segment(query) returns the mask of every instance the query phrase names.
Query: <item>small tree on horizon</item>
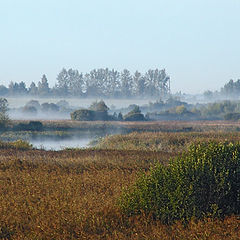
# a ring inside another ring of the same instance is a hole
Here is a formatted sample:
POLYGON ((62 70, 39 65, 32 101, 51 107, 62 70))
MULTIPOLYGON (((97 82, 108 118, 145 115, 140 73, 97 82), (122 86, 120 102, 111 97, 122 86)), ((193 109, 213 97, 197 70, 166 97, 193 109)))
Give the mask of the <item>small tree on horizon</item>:
POLYGON ((0 125, 1 129, 3 126, 3 128, 7 127, 8 123, 9 125, 10 120, 7 111, 8 113, 8 103, 7 99, 3 98, 0 98, 0 125))

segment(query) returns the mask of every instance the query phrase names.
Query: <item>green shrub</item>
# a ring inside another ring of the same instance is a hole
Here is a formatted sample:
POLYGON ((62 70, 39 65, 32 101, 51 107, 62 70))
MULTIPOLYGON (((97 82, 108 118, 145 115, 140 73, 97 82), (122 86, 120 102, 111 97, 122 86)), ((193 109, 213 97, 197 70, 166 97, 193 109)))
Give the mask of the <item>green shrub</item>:
POLYGON ((110 120, 111 116, 110 117, 106 111, 97 111, 85 109, 79 109, 81 110, 77 110, 72 113, 71 114, 71 118, 72 120, 85 121, 93 121, 100 120, 105 121, 110 120))
POLYGON ((180 220, 187 221, 193 217, 200 218, 207 216, 213 216, 217 217, 240 213, 240 144, 209 142, 211 143, 201 143, 190 147, 188 152, 176 159, 171 161, 169 165, 165 166, 158 164, 150 170, 150 175, 142 174, 131 188, 124 191, 119 201, 119 205, 123 211, 129 214, 138 214, 143 211, 154 216, 165 223, 170 223, 176 220, 180 220))
POLYGON ((93 110, 83 109, 79 109, 81 110, 77 110, 71 113, 71 118, 72 120, 85 121, 92 121, 94 118, 94 112, 93 110))
POLYGON ((144 115, 142 114, 140 109, 139 106, 136 105, 133 110, 129 112, 125 115, 123 119, 126 121, 144 121, 145 119, 144 115))
POLYGON ((9 143, 10 145, 11 146, 16 149, 23 150, 31 150, 33 148, 32 144, 29 143, 29 142, 21 140, 19 140, 9 143))
POLYGON ((128 114, 124 116, 124 120, 127 121, 145 121, 145 118, 143 114, 139 113, 134 113, 132 114, 128 114))
POLYGON ((29 142, 21 140, 20 138, 19 140, 18 140, 11 142, 6 142, 0 141, 0 149, 12 149, 25 150, 29 150, 33 149, 32 143, 31 145, 29 142))

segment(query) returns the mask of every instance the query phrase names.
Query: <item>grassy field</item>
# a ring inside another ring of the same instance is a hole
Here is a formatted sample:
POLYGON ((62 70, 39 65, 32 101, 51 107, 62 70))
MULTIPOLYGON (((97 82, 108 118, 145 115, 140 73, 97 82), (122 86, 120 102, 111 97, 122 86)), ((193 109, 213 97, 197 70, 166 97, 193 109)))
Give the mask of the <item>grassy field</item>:
MULTIPOLYGON (((61 120, 42 120, 43 125, 45 129, 60 130, 94 130, 103 129, 110 130, 108 129, 120 130, 128 132, 139 131, 148 131, 155 132, 153 131, 170 132, 187 132, 192 131, 196 132, 211 131, 240 131, 240 122, 228 121, 190 121, 192 122, 184 121, 165 121, 157 122, 153 121, 153 122, 148 121, 144 122, 126 122, 110 121, 106 122, 102 121, 83 121, 61 120)), ((11 120, 11 126, 15 126, 20 123, 26 123, 30 121, 25 120, 17 121, 19 120, 11 120)))
MULTIPOLYGON (((165 225, 149 216, 143 214, 136 216, 128 216, 122 213, 118 207, 117 202, 123 189, 133 184, 140 172, 148 172, 150 167, 157 162, 168 164, 169 159, 176 156, 186 149, 193 141, 206 141, 214 139, 221 141, 239 141, 240 133, 229 132, 225 125, 220 125, 216 127, 227 131, 208 131, 208 124, 205 131, 200 132, 168 133, 155 132, 132 133, 125 135, 110 136, 100 142, 97 148, 87 149, 72 149, 60 151, 52 151, 34 150, 27 146, 22 151, 21 143, 9 146, 2 144, 0 154, 0 239, 175 239, 220 239, 240 239, 240 216, 230 216, 223 219, 216 219, 206 218, 200 221, 194 219, 186 226, 179 221, 172 225, 165 225)), ((195 123, 175 123, 179 127, 194 126, 204 128, 195 123)), ((138 123, 133 126, 144 126, 146 123, 138 123)), ((231 127, 239 127, 232 124, 231 127)))

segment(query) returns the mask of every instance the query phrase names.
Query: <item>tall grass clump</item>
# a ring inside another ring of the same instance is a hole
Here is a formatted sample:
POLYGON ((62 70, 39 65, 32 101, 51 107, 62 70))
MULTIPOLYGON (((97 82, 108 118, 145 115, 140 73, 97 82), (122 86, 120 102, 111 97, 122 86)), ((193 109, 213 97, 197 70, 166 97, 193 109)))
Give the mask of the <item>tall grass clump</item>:
POLYGON ((33 149, 33 145, 26 141, 20 139, 12 142, 6 142, 0 141, 0 149, 8 149, 25 150, 29 150, 33 149))
POLYGON ((239 215, 240 211, 240 143, 226 143, 208 142, 189 146, 189 150, 170 162, 168 166, 158 164, 150 170, 149 174, 141 174, 134 185, 128 189, 124 190, 120 198, 119 203, 120 208, 127 214, 138 214, 142 212, 149 214, 165 223, 171 223, 178 219, 187 222, 192 218, 215 217, 222 217, 234 214, 239 215))

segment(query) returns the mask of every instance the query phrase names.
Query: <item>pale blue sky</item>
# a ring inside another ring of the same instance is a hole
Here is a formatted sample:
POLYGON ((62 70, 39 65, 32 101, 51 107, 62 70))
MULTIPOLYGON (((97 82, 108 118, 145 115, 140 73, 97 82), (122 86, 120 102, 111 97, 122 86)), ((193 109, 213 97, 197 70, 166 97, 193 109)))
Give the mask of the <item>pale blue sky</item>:
POLYGON ((37 82, 45 72, 51 86, 55 83, 57 74, 63 67, 77 69, 84 73, 96 68, 114 68, 120 71, 126 68, 132 71, 138 70, 144 72, 150 68, 166 68, 167 73, 171 76, 173 93, 180 90, 189 93, 199 93, 207 89, 218 90, 231 78, 235 80, 240 78, 240 0, 115 0, 1 0, 0 2, 0 84, 8 85, 10 81, 24 81, 29 85, 32 81, 37 82))

